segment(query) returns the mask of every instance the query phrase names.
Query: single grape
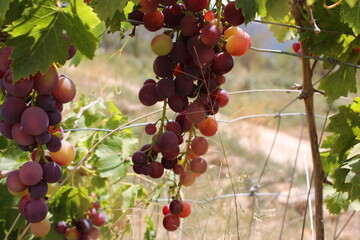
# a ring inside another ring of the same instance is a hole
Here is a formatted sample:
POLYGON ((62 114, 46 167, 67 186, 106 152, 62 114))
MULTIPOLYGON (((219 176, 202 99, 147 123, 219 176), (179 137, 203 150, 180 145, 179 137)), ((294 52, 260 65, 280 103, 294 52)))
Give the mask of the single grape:
POLYGON ((47 182, 43 180, 40 180, 38 183, 29 187, 29 193, 32 198, 34 198, 38 199, 42 198, 47 194, 48 188, 47 182))
POLYGON ((232 35, 234 36, 229 37, 225 46, 227 52, 232 56, 241 56, 245 54, 249 49, 250 47, 249 42, 250 41, 243 36, 232 35))
POLYGON ((176 215, 180 214, 183 210, 183 205, 182 201, 175 199, 170 202, 170 210, 172 214, 176 215))
POLYGON ((163 56, 167 55, 171 52, 173 48, 173 44, 172 40, 168 35, 164 34, 161 34, 154 37, 151 42, 151 48, 154 53, 159 56, 163 56))
POLYGON ((173 168, 174 173, 178 175, 180 175, 184 172, 184 168, 179 164, 176 164, 173 168))
POLYGON ((209 22, 214 20, 216 16, 214 12, 210 10, 209 10, 205 12, 204 14, 204 18, 206 21, 210 21, 209 22))
POLYGON ((208 137, 215 135, 218 129, 218 125, 216 121, 212 118, 206 118, 198 124, 199 131, 205 136, 209 136, 208 137))
POLYGON ((159 138, 158 143, 161 150, 161 151, 168 152, 172 152, 177 150, 178 146, 178 139, 176 135, 172 132, 171 131, 167 131, 163 133, 162 133, 159 138))
POLYGON ((46 218, 41 221, 37 223, 31 223, 30 225, 30 229, 31 233, 35 235, 37 237, 43 237, 47 235, 49 233, 51 225, 50 221, 46 218))
POLYGON ((187 46, 183 41, 176 41, 173 45, 172 51, 170 53, 170 57, 174 63, 184 63, 186 60, 188 55, 187 46))
POLYGON ((175 85, 173 80, 169 78, 162 78, 156 85, 156 89, 157 95, 161 97, 162 98, 169 98, 174 95, 175 91, 175 85))
POLYGON ((62 147, 62 143, 60 139, 54 136, 52 136, 51 135, 50 140, 46 145, 47 149, 51 152, 56 152, 60 151, 60 150, 62 147))
POLYGON ((43 178, 46 182, 51 183, 55 183, 59 181, 61 179, 62 175, 62 170, 60 166, 55 162, 49 162, 43 165, 43 178))
POLYGON ((185 0, 183 1, 186 7, 189 11, 195 12, 199 12, 205 9, 208 4, 208 0, 185 0))
POLYGON ((139 92, 138 97, 141 103, 146 106, 151 106, 155 104, 156 104, 159 99, 159 98, 158 94, 157 96, 156 85, 152 84, 146 84, 141 87, 139 92))
POLYGON ((61 234, 65 234, 66 230, 68 229, 68 225, 65 223, 67 222, 61 221, 59 222, 55 225, 56 232, 60 233, 61 234))
POLYGON ((24 208, 24 215, 25 219, 31 223, 36 223, 42 221, 46 216, 48 211, 48 207, 45 201, 42 199, 29 198, 26 202, 24 208))
POLYGON ((159 56, 154 60, 153 65, 153 70, 156 75, 160 77, 167 77, 171 76, 175 67, 175 66, 173 62, 170 57, 166 56, 159 56))
POLYGON ((185 15, 182 19, 180 23, 180 29, 184 36, 192 36, 198 33, 199 33, 200 29, 201 29, 201 25, 199 20, 196 16, 192 15, 185 15))
POLYGON ((89 219, 83 218, 79 220, 76 224, 76 228, 79 232, 83 233, 86 233, 90 231, 93 226, 92 222, 89 219))
POLYGON ((222 52, 215 54, 212 67, 211 68, 213 71, 214 72, 221 75, 225 74, 231 71, 234 65, 234 62, 232 57, 229 53, 225 52, 222 52))
POLYGON ((49 125, 49 119, 45 111, 39 107, 28 107, 23 113, 21 117, 21 124, 25 132, 26 132, 31 135, 35 136, 44 133, 47 129, 49 125))
POLYGON ((55 106, 56 102, 54 97, 50 94, 45 94, 43 95, 39 94, 36 99, 36 102, 37 106, 41 108, 45 111, 51 111, 55 109, 55 106))
POLYGON ((165 216, 163 220, 163 224, 164 228, 168 231, 174 231, 179 227, 180 223, 180 218, 178 216, 171 214, 169 214, 165 216))
POLYGON ((156 10, 154 11, 145 13, 143 19, 144 27, 148 30, 152 32, 153 32, 157 31, 161 29, 164 23, 164 16, 162 12, 158 10, 156 10))
POLYGON ((139 0, 139 3, 141 7, 139 10, 144 13, 149 13, 154 11, 158 8, 159 4, 159 1, 157 0, 139 0))
POLYGON ((52 93, 52 94, 59 102, 63 103, 67 103, 73 100, 76 94, 76 87, 73 81, 69 78, 64 75, 59 76, 59 80, 56 88, 52 93))
POLYGON ((29 162, 24 163, 20 169, 19 172, 19 177, 22 183, 28 186, 31 186, 37 184, 42 178, 43 174, 43 170, 40 164, 36 162, 32 161, 27 161, 29 162))
POLYGON ((188 104, 188 98, 187 96, 183 96, 176 94, 173 95, 173 96, 168 99, 168 103, 171 110, 178 113, 182 112, 187 108, 188 104))
POLYGON ((175 135, 180 136, 181 134, 181 126, 178 122, 174 121, 170 121, 172 122, 168 122, 165 126, 166 130, 169 131, 173 132, 175 135))
POLYGON ((206 116, 206 112, 202 104, 198 102, 195 102, 188 105, 185 111, 186 113, 186 117, 191 123, 195 124, 199 123, 204 120, 206 116))
POLYGON ((71 227, 70 229, 70 227, 66 230, 65 235, 65 239, 70 240, 80 240, 81 236, 81 234, 77 229, 76 227, 71 227))
POLYGON ((10 55, 12 51, 12 48, 10 47, 2 47, 4 48, 0 49, 0 78, 2 78, 4 74, 10 67, 10 65, 12 61, 10 58, 10 55))
POLYGON ((151 162, 150 164, 152 168, 152 170, 150 176, 151 177, 156 179, 161 177, 162 176, 164 172, 164 168, 162 164, 159 162, 153 161, 155 162, 151 162))
POLYGON ((236 9, 235 5, 235 1, 231 1, 233 2, 230 2, 225 6, 223 14, 224 14, 224 17, 227 22, 234 26, 237 26, 243 24, 245 20, 241 9, 242 8, 236 9))
POLYGON ((34 85, 34 90, 38 92, 40 94, 49 94, 54 91, 57 87, 59 82, 59 79, 58 74, 55 68, 51 67, 44 75, 39 72, 33 77, 34 85))
POLYGON ((212 46, 218 43, 221 37, 221 32, 219 28, 217 26, 213 25, 207 25, 202 29, 201 36, 201 40, 204 44, 208 46, 212 46))
POLYGON ((35 141, 35 140, 34 136, 31 135, 24 131, 24 130, 23 126, 19 123, 18 123, 14 125, 13 126, 11 130, 11 135, 13 139, 14 139, 16 143, 21 145, 26 146, 33 144, 35 141))
POLYGON ((54 110, 46 112, 49 120, 49 125, 54 126, 55 126, 61 123, 62 117, 61 113, 58 109, 54 109, 54 110))
POLYGON ((45 144, 49 143, 50 139, 51 141, 51 136, 50 132, 46 131, 45 132, 37 136, 35 136, 35 139, 38 144, 45 144))
POLYGON ((27 106, 27 105, 22 98, 14 97, 7 97, 1 106, 1 116, 3 120, 11 124, 15 124, 20 122, 22 114, 26 110, 27 106))
POLYGON ((152 135, 156 133, 157 129, 155 124, 151 123, 148 123, 145 127, 145 131, 148 135, 152 135))
POLYGON ((27 189, 27 185, 24 184, 20 179, 19 174, 19 170, 14 170, 10 172, 10 173, 7 177, 7 185, 8 189, 14 192, 21 192, 27 189))
POLYGON ((50 152, 50 155, 53 161, 57 163, 61 166, 66 166, 70 164, 75 158, 76 153, 75 149, 70 142, 66 141, 62 140, 64 141, 61 141, 61 147, 59 151, 55 152, 50 152))
POLYGON ((3 78, 3 87, 7 92, 9 94, 13 96, 23 98, 29 95, 33 87, 34 82, 32 78, 27 78, 21 79, 15 83, 13 82, 11 69, 10 71, 10 68, 5 74, 3 78))
POLYGON ((186 76, 185 74, 181 74, 175 78, 174 81, 175 87, 175 91, 178 95, 183 96, 187 96, 193 91, 194 85, 192 80, 187 77, 186 76))
POLYGON ((208 150, 208 142, 204 137, 198 136, 193 139, 191 143, 191 149, 195 154, 200 155, 204 155, 208 150))
POLYGON ((295 53, 298 53, 301 48, 301 43, 298 41, 297 41, 292 44, 292 48, 295 53))
POLYGON ((183 171, 180 175, 180 183, 184 186, 189 186, 193 185, 196 179, 196 177, 195 173, 189 170, 187 170, 183 171))
POLYGON ((166 205, 164 205, 162 211, 163 215, 171 214, 170 213, 170 209, 168 204, 166 205))
POLYGON ((0 132, 2 136, 9 139, 13 139, 12 134, 12 132, 13 124, 11 124, 7 122, 1 120, 0 123, 0 132))
POLYGON ((165 169, 171 169, 177 164, 178 160, 176 158, 172 160, 167 159, 163 157, 161 160, 161 163, 165 169))
POLYGON ((190 164, 190 168, 194 173, 203 174, 207 169, 207 163, 204 158, 199 157, 191 160, 190 164))
POLYGON ((135 164, 141 165, 147 162, 147 158, 146 154, 142 151, 139 151, 135 152, 132 156, 132 162, 135 164))
POLYGON ((102 226, 104 225, 106 221, 106 217, 104 213, 102 212, 98 212, 91 218, 92 220, 94 225, 97 226, 102 226))
POLYGON ((175 5, 163 7, 165 8, 163 10, 164 20, 164 24, 171 28, 174 28, 179 26, 182 18, 185 16, 183 12, 182 11, 182 7, 178 4, 173 4, 175 5))
POLYGON ((185 218, 189 216, 191 212, 191 205, 187 202, 183 202, 183 210, 178 216, 181 218, 185 218))

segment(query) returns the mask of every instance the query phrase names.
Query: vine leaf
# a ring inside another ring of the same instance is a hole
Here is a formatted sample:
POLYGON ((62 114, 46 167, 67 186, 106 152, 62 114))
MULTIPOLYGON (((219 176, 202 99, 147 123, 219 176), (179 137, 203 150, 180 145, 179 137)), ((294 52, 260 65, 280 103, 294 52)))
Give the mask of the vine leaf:
POLYGON ((350 7, 354 7, 356 3, 358 0, 345 0, 350 7))
POLYGON ((129 0, 93 0, 91 4, 98 16, 101 20, 105 21, 114 17, 116 11, 122 12, 124 8, 127 4, 129 0))
POLYGON ((343 21, 349 25, 352 29, 356 36, 360 34, 360 1, 357 1, 357 3, 351 7, 350 5, 346 4, 342 4, 342 12, 341 17, 343 21))
POLYGON ((330 118, 330 122, 326 130, 326 131, 335 133, 337 136, 333 141, 332 154, 338 154, 341 158, 344 153, 357 143, 360 141, 356 139, 360 132, 360 116, 359 118, 360 110, 360 98, 355 98, 353 104, 345 106, 339 106, 339 113, 335 115, 330 118))
POLYGON ((258 2, 263 1, 261 0, 255 0, 257 1, 251 0, 236 0, 236 5, 235 5, 237 9, 241 8, 243 15, 245 19, 245 24, 249 23, 250 22, 255 19, 257 11, 258 11, 258 2))
POLYGON ((101 22, 92 11, 92 8, 84 4, 82 0, 71 0, 69 5, 63 9, 53 5, 49 2, 29 9, 28 13, 8 27, 6 31, 11 35, 11 39, 6 43, 14 48, 11 57, 13 60, 12 66, 13 74, 13 81, 15 82, 30 75, 34 74, 38 71, 45 73, 54 62, 63 65, 67 59, 69 43, 62 34, 65 31, 71 42, 82 54, 91 59, 93 58, 98 42, 98 37, 93 34, 92 29, 101 22))
POLYGON ((348 209, 349 203, 347 199, 347 195, 346 193, 336 192, 332 194, 327 196, 325 200, 326 206, 330 213, 335 214, 339 214, 341 211, 342 210, 346 211, 348 209))
POLYGON ((0 2, 0 26, 2 26, 4 22, 6 13, 10 7, 10 2, 13 0, 3 0, 1 1, 0 2))
POLYGON ((289 7, 288 0, 267 0, 266 3, 266 12, 267 10, 266 18, 264 19, 272 20, 276 20, 284 18, 289 12, 289 7))
POLYGON ((98 158, 97 168, 99 173, 101 177, 123 178, 126 176, 129 163, 125 158, 131 154, 127 154, 128 148, 138 140, 130 138, 122 138, 117 136, 108 138, 96 149, 95 153, 98 158))
POLYGON ((55 195, 49 203, 52 209, 53 219, 55 221, 61 221, 68 218, 66 216, 73 216, 71 217, 77 220, 84 216, 84 213, 89 209, 90 203, 88 198, 89 194, 86 188, 82 187, 63 186, 59 189, 55 195))
MULTIPOLYGON (((348 66, 342 65, 337 71, 329 75, 321 81, 319 88, 320 89, 324 90, 326 95, 327 95, 327 101, 330 103, 334 101, 340 97, 341 96, 347 96, 349 92, 354 93, 358 92, 357 91, 356 84, 356 68, 348 66)), ((350 60, 349 62, 355 62, 350 60)))

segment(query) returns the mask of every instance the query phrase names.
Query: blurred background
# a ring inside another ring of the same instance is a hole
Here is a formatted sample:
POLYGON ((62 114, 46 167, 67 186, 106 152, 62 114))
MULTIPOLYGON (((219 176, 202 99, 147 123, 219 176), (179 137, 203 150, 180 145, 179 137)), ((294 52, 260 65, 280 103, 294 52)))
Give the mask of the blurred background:
MULTIPOLYGON (((126 223, 132 227, 128 234, 124 235, 122 239, 143 239, 146 223, 143 218, 150 215, 157 231, 156 239, 237 239, 238 232, 241 239, 300 239, 303 232, 305 239, 313 239, 313 228, 312 215, 314 211, 311 201, 307 205, 307 200, 312 164, 303 102, 297 99, 298 93, 296 86, 301 86, 302 78, 301 62, 298 58, 279 54, 263 53, 250 50, 245 56, 234 58, 235 65, 232 71, 226 75, 226 83, 222 86, 231 94, 229 104, 216 115, 219 125, 219 133, 208 139, 211 144, 210 149, 205 156, 208 162, 208 170, 190 187, 182 189, 182 197, 192 204, 192 214, 182 222, 181 229, 172 233, 166 233, 162 226, 162 207, 169 202, 166 190, 146 208, 138 204, 129 214, 126 223), (302 232, 305 212, 307 214, 304 231, 302 232), (282 115, 276 117, 277 112, 282 115)), ((94 60, 83 60, 78 67, 67 65, 60 70, 77 83, 78 97, 83 94, 91 98, 115 99, 116 106, 131 120, 145 115, 161 108, 161 104, 150 107, 142 106, 138 99, 138 92, 145 79, 155 77, 152 68, 152 63, 156 56, 151 52, 150 41, 157 33, 150 33, 141 27, 137 27, 135 37, 104 34, 100 47, 94 60)), ((243 29, 252 36, 252 46, 259 48, 277 49, 291 52, 291 45, 296 39, 281 44, 274 38, 267 25, 256 23, 251 23, 243 29)), ((327 113, 332 114, 337 111, 337 106, 351 103, 351 99, 341 99, 330 107, 322 95, 317 94, 315 99, 318 133, 321 138, 327 135, 323 131, 327 113)), ((338 217, 328 214, 325 208, 326 239, 334 239, 353 212, 343 214, 338 217)), ((360 233, 358 226, 360 219, 354 218, 337 239, 352 239, 360 233)), ((131 129, 139 138, 139 147, 150 141, 150 137, 145 134, 143 126, 131 129)), ((130 176, 131 181, 139 182, 153 189, 161 182, 130 176)), ((142 118, 138 123, 153 122, 159 118, 160 113, 142 118)), ((319 66, 315 71, 314 81, 320 80, 325 74, 319 66)), ((310 191, 310 201, 314 191, 310 191)), ((168 119, 175 117, 169 114, 168 119)))

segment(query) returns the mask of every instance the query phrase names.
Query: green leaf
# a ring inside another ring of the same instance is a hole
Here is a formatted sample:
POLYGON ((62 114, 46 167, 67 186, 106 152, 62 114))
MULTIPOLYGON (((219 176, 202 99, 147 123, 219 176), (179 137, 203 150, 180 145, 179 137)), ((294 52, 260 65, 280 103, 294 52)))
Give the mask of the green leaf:
POLYGON ((289 7, 288 0, 266 0, 266 6, 267 14, 265 19, 275 19, 273 20, 283 19, 289 12, 289 7))
POLYGON ((246 24, 250 22, 255 19, 257 11, 258 10, 257 3, 259 0, 258 1, 250 0, 236 0, 236 7, 237 9, 241 8, 243 16, 244 16, 246 24))
POLYGON ((95 51, 97 47, 98 39, 90 30, 100 23, 92 9, 80 0, 72 0, 66 8, 59 8, 48 1, 42 5, 31 8, 26 15, 16 21, 6 29, 11 36, 11 40, 8 40, 7 44, 14 47, 11 57, 13 60, 12 66, 13 74, 13 80, 16 81, 29 75, 34 74, 39 70, 44 74, 54 62, 63 65, 67 59, 69 44, 62 34, 65 31, 71 43, 75 45, 76 49, 89 58, 93 58, 95 51))
POLYGON ((144 234, 144 239, 147 240, 152 240, 156 239, 156 232, 153 221, 152 220, 150 216, 146 216, 145 218, 146 228, 146 232, 144 234))
POLYGON ((10 6, 10 2, 13 0, 3 0, 1 1, 0 2, 0 26, 4 26, 3 25, 5 18, 6 12, 9 10, 10 6))
POLYGON ((330 122, 325 131, 336 133, 336 137, 332 137, 333 145, 331 150, 333 154, 338 154, 341 159, 344 154, 356 144, 359 143, 359 140, 355 140, 360 133, 360 116, 359 118, 360 111, 359 106, 360 102, 360 98, 355 98, 351 105, 343 106, 339 106, 339 113, 331 117, 330 118, 330 122))
POLYGON ((348 158, 352 158, 358 155, 360 155, 360 143, 357 144, 351 149, 349 153, 348 158))
POLYGON ((125 158, 128 157, 122 152, 128 150, 123 146, 124 142, 129 141, 127 138, 123 139, 118 136, 113 137, 109 137, 96 149, 95 154, 98 158, 98 164, 97 162, 98 171, 101 177, 105 177, 118 178, 122 179, 126 176, 129 163, 125 158))
POLYGON ((350 7, 354 7, 355 5, 358 1, 359 0, 345 0, 350 7))
POLYGON ((86 188, 82 187, 62 186, 56 193, 49 203, 51 207, 54 221, 63 221, 70 218, 77 220, 84 216, 88 209, 90 205, 89 199, 88 198, 89 194, 86 188))
POLYGON ((326 206, 330 213, 335 214, 339 214, 341 211, 342 210, 346 211, 347 210, 349 205, 349 201, 347 199, 347 194, 345 193, 336 192, 332 194, 327 196, 325 200, 326 206))
MULTIPOLYGON (((283 27, 281 26, 274 25, 270 25, 269 28, 274 34, 274 35, 279 42, 284 42, 295 38, 297 34, 297 30, 292 29, 283 27)), ((286 24, 295 25, 295 20, 293 19, 288 15, 282 19, 278 19, 277 22, 279 23, 286 24)))
POLYGON ((342 11, 341 17, 342 21, 348 24, 351 28, 356 36, 360 34, 360 1, 357 1, 357 2, 355 5, 351 6, 347 4, 342 4, 341 12, 342 11))
POLYGON ((114 16, 116 11, 122 12, 129 0, 93 0, 91 4, 98 16, 101 20, 105 21, 108 19, 112 19, 114 16))
POLYGON ((342 65, 337 71, 329 75, 321 81, 319 88, 320 89, 324 90, 327 97, 327 101, 330 103, 336 100, 337 99, 341 96, 347 96, 349 92, 354 93, 358 92, 357 91, 356 84, 356 68, 348 66, 342 65))

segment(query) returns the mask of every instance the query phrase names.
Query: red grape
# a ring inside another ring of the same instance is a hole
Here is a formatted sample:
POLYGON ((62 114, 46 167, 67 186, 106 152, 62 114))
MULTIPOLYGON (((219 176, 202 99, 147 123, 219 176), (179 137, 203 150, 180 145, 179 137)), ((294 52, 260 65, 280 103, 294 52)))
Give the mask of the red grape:
POLYGON ((19 177, 22 183, 23 183, 26 185, 31 186, 37 184, 42 178, 43 174, 43 170, 40 164, 36 162, 32 161, 27 161, 29 162, 24 163, 20 169, 19 172, 19 177))
POLYGON ((164 228, 168 231, 174 231, 179 227, 180 223, 180 218, 178 216, 171 214, 169 214, 165 216, 163 220, 163 224, 164 228))
POLYGON ((240 9, 236 9, 235 5, 235 1, 232 1, 227 4, 224 9, 224 16, 225 20, 231 24, 231 25, 236 26, 243 24, 245 20, 243 15, 242 12, 241 7, 240 9))

